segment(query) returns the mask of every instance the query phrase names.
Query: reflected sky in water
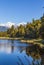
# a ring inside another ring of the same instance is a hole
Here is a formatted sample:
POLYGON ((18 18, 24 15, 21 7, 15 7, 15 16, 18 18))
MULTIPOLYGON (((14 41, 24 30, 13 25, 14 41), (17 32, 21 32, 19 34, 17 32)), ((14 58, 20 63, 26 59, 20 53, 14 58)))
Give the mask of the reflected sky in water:
POLYGON ((34 64, 39 65, 41 65, 41 59, 34 59, 30 54, 29 56, 26 54, 27 50, 25 49, 27 49, 29 45, 25 43, 22 43, 18 40, 0 40, 0 65, 34 65, 32 64, 36 65, 34 64))

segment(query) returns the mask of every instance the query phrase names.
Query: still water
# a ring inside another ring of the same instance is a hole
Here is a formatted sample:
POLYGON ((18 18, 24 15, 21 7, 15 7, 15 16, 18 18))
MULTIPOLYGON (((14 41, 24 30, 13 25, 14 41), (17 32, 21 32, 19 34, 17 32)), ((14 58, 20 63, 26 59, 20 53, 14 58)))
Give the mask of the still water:
POLYGON ((27 49, 29 45, 30 44, 24 43, 22 43, 18 40, 0 40, 0 65, 41 65, 41 58, 37 59, 33 59, 35 58, 33 57, 29 54, 28 56, 27 53, 27 49))

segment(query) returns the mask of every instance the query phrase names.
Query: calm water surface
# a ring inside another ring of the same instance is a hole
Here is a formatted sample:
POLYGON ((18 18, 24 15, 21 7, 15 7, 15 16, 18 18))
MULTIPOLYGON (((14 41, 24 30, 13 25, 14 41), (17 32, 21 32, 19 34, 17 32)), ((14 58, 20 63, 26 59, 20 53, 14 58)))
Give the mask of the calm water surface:
POLYGON ((41 65, 41 58, 39 59, 34 59, 31 55, 27 55, 26 51, 27 53, 27 49, 29 45, 30 44, 22 43, 18 40, 0 40, 0 65, 41 65))

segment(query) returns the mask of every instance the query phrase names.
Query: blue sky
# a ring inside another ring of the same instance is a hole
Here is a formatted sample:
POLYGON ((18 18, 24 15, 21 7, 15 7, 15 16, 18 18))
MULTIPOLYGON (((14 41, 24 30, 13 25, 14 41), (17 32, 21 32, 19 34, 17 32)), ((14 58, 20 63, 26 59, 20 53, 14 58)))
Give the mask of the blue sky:
POLYGON ((31 22, 33 18, 36 19, 38 19, 42 16, 43 12, 44 11, 42 7, 44 6, 44 0, 0 0, 0 23, 4 23, 2 24, 9 22, 16 23, 16 24, 24 22, 26 23, 27 22, 31 22))

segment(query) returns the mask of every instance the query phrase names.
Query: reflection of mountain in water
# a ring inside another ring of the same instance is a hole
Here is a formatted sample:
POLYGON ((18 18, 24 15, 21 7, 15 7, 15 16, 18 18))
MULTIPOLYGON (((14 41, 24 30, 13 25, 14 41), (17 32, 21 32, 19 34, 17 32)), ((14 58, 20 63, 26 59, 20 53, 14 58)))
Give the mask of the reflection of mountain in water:
MULTIPOLYGON (((14 40, 11 40, 11 43, 0 43, 0 52, 2 52, 11 53, 15 51, 18 51, 23 52, 21 51, 26 50, 26 47, 24 43, 24 46, 21 44, 18 45, 17 43, 15 44, 14 40)), ((9 39, 9 41, 10 41, 10 40, 9 39)))

